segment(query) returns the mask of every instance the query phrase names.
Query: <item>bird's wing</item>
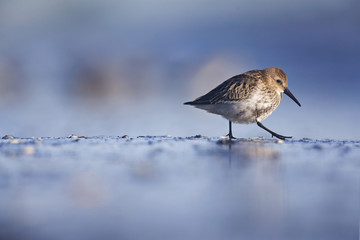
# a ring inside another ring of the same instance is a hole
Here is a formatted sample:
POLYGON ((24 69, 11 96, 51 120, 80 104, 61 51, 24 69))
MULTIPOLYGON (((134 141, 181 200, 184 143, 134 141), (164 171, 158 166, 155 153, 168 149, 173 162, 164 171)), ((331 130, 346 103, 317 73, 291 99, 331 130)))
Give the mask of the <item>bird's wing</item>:
POLYGON ((227 80, 212 90, 208 93, 194 100, 195 101, 184 103, 187 104, 194 105, 211 104, 215 104, 229 102, 235 102, 239 101, 248 97, 252 90, 256 85, 257 78, 250 75, 245 74, 241 74, 233 77, 227 80))

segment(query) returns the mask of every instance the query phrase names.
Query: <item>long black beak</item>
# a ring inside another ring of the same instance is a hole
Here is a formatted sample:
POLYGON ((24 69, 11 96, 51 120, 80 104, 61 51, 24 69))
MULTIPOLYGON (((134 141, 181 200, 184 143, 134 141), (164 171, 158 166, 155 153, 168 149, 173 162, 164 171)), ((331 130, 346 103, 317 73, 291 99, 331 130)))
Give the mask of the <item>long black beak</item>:
POLYGON ((284 93, 288 96, 301 107, 301 105, 297 99, 295 97, 290 91, 287 87, 284 91, 284 93))

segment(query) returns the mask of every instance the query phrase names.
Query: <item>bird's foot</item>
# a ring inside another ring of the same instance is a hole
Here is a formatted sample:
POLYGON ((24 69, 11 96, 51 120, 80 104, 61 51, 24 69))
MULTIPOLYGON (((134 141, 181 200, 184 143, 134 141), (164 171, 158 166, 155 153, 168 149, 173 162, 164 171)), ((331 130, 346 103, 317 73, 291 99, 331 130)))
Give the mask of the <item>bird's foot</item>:
POLYGON ((229 133, 229 135, 228 133, 225 137, 231 140, 232 139, 236 139, 233 135, 229 133))
POLYGON ((262 123, 257 121, 257 125, 262 128, 268 132, 272 135, 273 138, 274 136, 282 140, 286 140, 286 138, 293 138, 290 136, 284 136, 276 133, 265 127, 262 123))
POLYGON ((278 138, 282 140, 286 140, 288 138, 292 138, 292 136, 284 136, 276 133, 272 133, 272 137, 276 136, 274 137, 278 138))

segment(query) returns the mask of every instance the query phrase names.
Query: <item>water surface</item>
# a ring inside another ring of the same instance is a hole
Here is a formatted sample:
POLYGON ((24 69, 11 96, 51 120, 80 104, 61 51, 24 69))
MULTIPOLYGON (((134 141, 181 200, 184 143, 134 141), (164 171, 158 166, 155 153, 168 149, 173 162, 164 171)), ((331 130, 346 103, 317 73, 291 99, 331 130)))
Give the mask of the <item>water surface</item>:
POLYGON ((7 239, 188 239, 357 239, 359 232, 359 195, 360 141, 313 140, 309 139, 282 141, 258 138, 229 141, 223 139, 198 136, 184 138, 165 136, 143 136, 131 138, 123 137, 50 138, 6 139, 0 140, 0 239, 7 239))

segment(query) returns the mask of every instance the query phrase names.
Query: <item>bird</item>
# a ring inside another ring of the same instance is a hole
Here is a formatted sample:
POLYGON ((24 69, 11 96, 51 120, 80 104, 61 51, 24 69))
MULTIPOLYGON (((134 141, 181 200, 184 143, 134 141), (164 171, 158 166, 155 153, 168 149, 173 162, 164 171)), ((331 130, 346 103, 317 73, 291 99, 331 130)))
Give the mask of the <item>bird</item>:
POLYGON ((197 108, 205 110, 210 113, 221 115, 229 121, 229 133, 225 136, 231 139, 236 139, 232 133, 232 123, 247 124, 255 123, 260 127, 271 134, 271 136, 284 140, 293 137, 289 136, 283 136, 265 127, 261 122, 267 118, 279 105, 282 99, 283 93, 290 97, 295 103, 301 107, 300 103, 291 92, 288 88, 288 82, 286 74, 281 68, 274 67, 270 67, 260 70, 251 70, 241 74, 232 77, 225 81, 215 88, 206 94, 197 98, 193 101, 185 102, 184 105, 191 105, 197 108))

